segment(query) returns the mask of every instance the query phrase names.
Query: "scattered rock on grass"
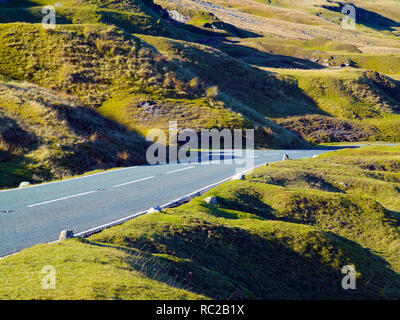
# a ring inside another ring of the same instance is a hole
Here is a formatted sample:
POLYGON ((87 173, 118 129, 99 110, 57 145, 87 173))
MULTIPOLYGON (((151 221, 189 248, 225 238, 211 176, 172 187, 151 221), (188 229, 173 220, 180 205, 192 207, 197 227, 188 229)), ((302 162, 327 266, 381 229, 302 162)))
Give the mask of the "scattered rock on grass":
POLYGON ((348 185, 343 182, 340 182, 342 183, 338 183, 345 188, 348 188, 348 185))
POLYGON ((19 187, 23 187, 31 185, 30 184, 30 182, 21 182, 19 186, 19 187))
POLYGON ((216 205, 218 202, 216 197, 208 197, 204 199, 205 202, 212 205, 216 205))
POLYGON ((72 230, 62 230, 59 236, 59 241, 62 241, 68 239, 73 238, 74 234, 72 230))

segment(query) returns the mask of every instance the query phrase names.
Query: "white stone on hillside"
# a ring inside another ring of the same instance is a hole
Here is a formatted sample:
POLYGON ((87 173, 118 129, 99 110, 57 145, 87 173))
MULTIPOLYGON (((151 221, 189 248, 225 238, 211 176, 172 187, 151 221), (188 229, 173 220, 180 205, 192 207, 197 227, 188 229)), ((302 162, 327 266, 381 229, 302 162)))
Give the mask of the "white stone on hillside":
POLYGON ((338 183, 345 188, 348 188, 348 185, 343 182, 340 182, 342 183, 338 183))
POLYGON ((208 197, 204 199, 205 202, 212 205, 216 205, 218 202, 216 197, 208 197))
POLYGON ((21 182, 19 186, 19 187, 23 187, 31 185, 30 184, 30 182, 21 182))
POLYGON ((73 238, 74 234, 72 230, 62 230, 59 236, 59 241, 62 241, 68 239, 73 238))
POLYGON ((148 214, 149 213, 161 212, 162 210, 160 206, 157 206, 153 207, 148 210, 148 214))

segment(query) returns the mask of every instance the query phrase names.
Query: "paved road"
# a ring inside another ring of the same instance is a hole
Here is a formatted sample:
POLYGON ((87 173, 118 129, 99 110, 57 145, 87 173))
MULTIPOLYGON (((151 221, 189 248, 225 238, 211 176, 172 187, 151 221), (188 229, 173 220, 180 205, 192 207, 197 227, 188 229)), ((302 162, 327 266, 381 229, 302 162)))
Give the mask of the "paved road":
POLYGON ((254 166, 260 165, 266 162, 280 161, 285 153, 294 159, 310 157, 330 150, 273 150, 271 151, 254 151, 254 154, 246 157, 235 157, 231 164, 227 164, 225 160, 233 157, 228 151, 223 154, 225 161, 221 161, 221 153, 216 153, 217 161, 210 161, 209 156, 203 154, 195 161, 152 166, 139 166, 109 171, 79 178, 16 189, 0 191, 0 256, 10 254, 39 243, 48 242, 56 240, 61 230, 70 229, 77 233, 108 223, 145 210, 156 205, 164 204, 209 185, 227 178, 246 168, 238 166, 238 162, 246 158, 254 161, 254 166))

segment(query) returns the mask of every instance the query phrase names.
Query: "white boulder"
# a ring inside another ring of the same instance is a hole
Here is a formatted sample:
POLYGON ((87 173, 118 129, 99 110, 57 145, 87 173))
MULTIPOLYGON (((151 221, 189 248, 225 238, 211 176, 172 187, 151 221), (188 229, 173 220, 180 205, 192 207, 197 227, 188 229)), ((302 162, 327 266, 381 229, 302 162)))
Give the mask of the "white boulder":
POLYGON ((342 182, 338 184, 342 185, 341 186, 347 189, 348 187, 348 185, 343 182, 342 182))
POLYGON ((160 206, 156 206, 151 208, 148 210, 148 213, 152 213, 161 212, 162 210, 160 206))
POLYGON ((205 202, 212 205, 216 205, 218 202, 216 197, 208 197, 204 199, 205 202))
POLYGON ((19 186, 19 187, 23 187, 31 185, 30 184, 30 182, 21 182, 19 186))
POLYGON ((59 241, 61 241, 75 237, 74 236, 74 234, 72 230, 62 230, 59 236, 59 241))

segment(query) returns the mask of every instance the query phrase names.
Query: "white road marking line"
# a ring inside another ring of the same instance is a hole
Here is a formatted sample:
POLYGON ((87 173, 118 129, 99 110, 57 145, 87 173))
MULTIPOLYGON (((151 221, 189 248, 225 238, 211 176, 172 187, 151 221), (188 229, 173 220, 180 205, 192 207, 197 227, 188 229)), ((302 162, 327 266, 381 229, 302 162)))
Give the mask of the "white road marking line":
POLYGON ((65 197, 52 200, 39 203, 30 205, 26 206, 31 208, 34 207, 51 203, 68 199, 77 197, 94 193, 98 192, 96 191, 89 191, 91 192, 87 192, 74 195, 65 197))
POLYGON ((182 171, 187 170, 194 168, 194 166, 190 166, 192 167, 188 167, 181 169, 175 170, 167 172, 166 174, 169 174, 182 171))
POLYGON ((133 181, 132 181, 126 183, 115 185, 111 188, 115 188, 128 185, 143 181, 148 180, 156 177, 154 176, 150 176, 152 177, 148 177, 146 178, 140 179, 133 181))

